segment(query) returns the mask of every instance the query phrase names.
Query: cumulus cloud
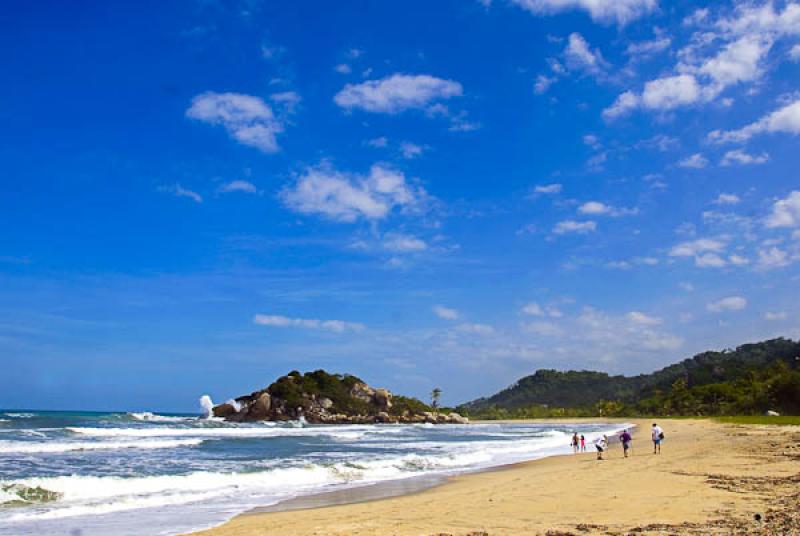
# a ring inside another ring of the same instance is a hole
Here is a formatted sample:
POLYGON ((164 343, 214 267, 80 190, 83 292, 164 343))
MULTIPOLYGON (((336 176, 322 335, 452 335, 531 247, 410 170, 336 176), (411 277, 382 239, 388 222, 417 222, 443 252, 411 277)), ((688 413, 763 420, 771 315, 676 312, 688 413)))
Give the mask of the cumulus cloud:
POLYGON ((736 194, 721 193, 713 202, 714 204, 719 205, 734 205, 740 203, 740 199, 736 194))
POLYGON ((274 153, 280 150, 276 138, 278 134, 284 131, 284 123, 275 117, 272 107, 262 99, 254 96, 236 93, 226 93, 206 92, 193 98, 191 105, 186 112, 187 117, 214 125, 222 125, 231 137, 239 143, 256 148, 266 153, 274 153))
POLYGON ((324 330, 340 333, 348 331, 360 332, 364 330, 365 326, 360 323, 356 323, 339 320, 326 320, 299 318, 294 318, 278 315, 274 315, 256 314, 253 318, 253 322, 258 325, 283 328, 294 327, 324 330))
POLYGON ((771 321, 787 320, 788 316, 787 313, 783 311, 777 312, 766 312, 764 315, 764 319, 771 321))
POLYGON ((723 312, 736 311, 744 310, 747 305, 747 301, 745 298, 738 296, 731 296, 719 300, 715 302, 708 303, 706 307, 709 312, 719 313, 723 312))
POLYGON ((382 79, 365 81, 359 84, 348 84, 334 96, 334 100, 337 105, 348 110, 359 109, 375 113, 396 114, 409 109, 423 109, 437 101, 448 99, 463 95, 463 89, 460 83, 427 75, 417 75, 395 74, 382 79))
POLYGON ((545 93, 550 88, 553 83, 557 81, 557 78, 553 76, 548 76, 543 74, 539 74, 536 78, 534 85, 534 92, 538 95, 545 93))
POLYGON ((605 24, 616 24, 622 26, 634 20, 644 16, 657 9, 658 5, 657 0, 510 0, 516 5, 536 15, 553 14, 571 10, 582 10, 588 13, 593 20, 605 24))
POLYGON ((800 44, 796 44, 790 49, 789 54, 790 59, 794 62, 800 62, 800 44))
POLYGON ((705 22, 711 17, 708 9, 699 10, 683 22, 690 27, 701 23, 708 27, 692 34, 689 44, 677 53, 679 60, 672 73, 646 83, 642 93, 631 90, 622 93, 617 99, 603 114, 606 119, 613 119, 638 108, 660 112, 690 105, 712 102, 726 89, 737 84, 757 82, 763 78, 769 53, 777 40, 788 36, 800 34, 800 6, 793 2, 787 3, 782 11, 776 10, 772 2, 765 2, 760 5, 743 1, 714 21, 705 22))
POLYGON ((800 191, 792 191, 786 198, 777 200, 773 205, 770 213, 765 221, 765 225, 769 228, 779 228, 786 227, 791 228, 796 227, 800 227, 800 191))
POLYGON ((249 193, 257 193, 257 189, 255 185, 249 181, 243 180, 235 180, 222 184, 219 189, 219 192, 224 193, 238 192, 249 193))
POLYGON ((664 36, 659 36, 652 40, 633 43, 629 44, 626 50, 626 54, 636 57, 643 57, 659 53, 669 48, 672 42, 671 38, 664 36))
POLYGON ((737 130, 726 131, 716 130, 711 132, 708 137, 712 141, 719 143, 744 142, 759 134, 770 133, 786 133, 796 135, 800 134, 800 98, 768 114, 757 121, 737 130))
POLYGON ((564 56, 567 66, 571 69, 579 71, 583 71, 590 74, 598 74, 605 69, 607 65, 599 50, 592 50, 587 42, 580 33, 571 33, 568 38, 568 42, 564 50, 564 56))
POLYGON ((619 216, 630 215, 638 213, 638 210, 634 208, 617 208, 598 201, 588 201, 579 206, 578 211, 580 214, 589 215, 596 215, 619 216))
POLYGON ((766 163, 769 159, 769 155, 765 152, 754 155, 741 150, 733 150, 726 152, 721 161, 721 166, 728 166, 736 164, 741 165, 753 165, 766 163))
POLYGON ((592 221, 582 221, 566 220, 557 223, 553 229, 553 233, 561 235, 570 233, 579 234, 584 234, 596 231, 596 222, 592 221))
POLYGON ((420 205, 427 196, 423 188, 415 188, 408 183, 403 173, 380 164, 373 165, 367 175, 354 174, 337 171, 327 164, 309 168, 281 192, 281 197, 286 206, 298 212, 306 214, 316 214, 336 221, 351 222, 361 219, 378 220, 385 218, 396 208, 409 209, 420 205))
POLYGON ((383 245, 385 249, 395 252, 417 252, 426 250, 428 248, 428 244, 423 240, 415 236, 403 234, 389 233, 384 238, 383 245))
POLYGON ((702 238, 695 240, 683 242, 673 246, 669 252, 669 256, 674 257, 685 257, 694 258, 696 266, 703 268, 720 268, 727 265, 728 261, 721 256, 727 246, 727 240, 702 238))
POLYGON ((435 315, 442 319, 449 320, 455 320, 459 318, 460 314, 457 310, 440 305, 435 305, 432 309, 435 315))
POLYGON ((678 166, 685 168, 698 169, 706 168, 709 162, 707 158, 700 153, 696 153, 692 155, 683 159, 678 162, 678 166))
POLYGON ((777 247, 772 247, 759 250, 758 257, 757 267, 762 270, 770 270, 787 266, 792 263, 789 253, 777 247))

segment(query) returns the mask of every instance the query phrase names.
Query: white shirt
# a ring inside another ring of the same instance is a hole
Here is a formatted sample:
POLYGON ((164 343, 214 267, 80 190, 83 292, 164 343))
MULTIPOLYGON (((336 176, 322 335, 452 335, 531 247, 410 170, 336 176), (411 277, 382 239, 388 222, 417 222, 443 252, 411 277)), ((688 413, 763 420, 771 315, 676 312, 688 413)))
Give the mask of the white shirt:
POLYGON ((663 429, 659 426, 656 426, 652 428, 652 438, 654 441, 660 439, 660 434, 663 433, 663 429))

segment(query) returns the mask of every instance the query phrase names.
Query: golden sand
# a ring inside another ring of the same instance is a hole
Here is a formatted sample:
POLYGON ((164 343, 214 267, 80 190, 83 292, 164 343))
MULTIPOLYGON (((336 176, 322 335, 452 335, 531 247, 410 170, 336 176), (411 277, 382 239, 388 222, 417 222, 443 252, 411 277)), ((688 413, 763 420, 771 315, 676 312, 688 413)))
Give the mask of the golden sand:
POLYGON ((504 469, 455 477, 439 486, 415 494, 360 503, 292 511, 241 515, 215 529, 199 532, 195 536, 346 536, 409 536, 486 534, 490 536, 552 534, 627 534, 631 531, 647 534, 711 534, 784 533, 793 523, 800 485, 800 449, 800 429, 793 427, 725 425, 706 420, 659 420, 666 434, 662 455, 653 455, 649 434, 650 422, 637 421, 633 455, 625 460, 620 444, 612 445, 604 461, 597 461, 595 452, 555 457, 514 465, 504 469), (762 521, 755 521, 755 514, 761 514, 762 521))

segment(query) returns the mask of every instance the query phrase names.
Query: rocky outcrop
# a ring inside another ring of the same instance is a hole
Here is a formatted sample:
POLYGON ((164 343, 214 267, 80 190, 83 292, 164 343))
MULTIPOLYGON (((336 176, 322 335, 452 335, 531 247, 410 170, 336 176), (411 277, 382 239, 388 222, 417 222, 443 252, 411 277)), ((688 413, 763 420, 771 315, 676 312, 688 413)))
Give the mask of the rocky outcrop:
POLYGON ((212 412, 213 416, 234 422, 305 420, 310 423, 321 424, 419 423, 448 424, 465 424, 469 420, 456 413, 438 413, 418 400, 405 397, 395 397, 386 389, 372 387, 356 377, 349 375, 329 374, 322 370, 303 374, 293 372, 278 379, 266 388, 213 407, 212 412))

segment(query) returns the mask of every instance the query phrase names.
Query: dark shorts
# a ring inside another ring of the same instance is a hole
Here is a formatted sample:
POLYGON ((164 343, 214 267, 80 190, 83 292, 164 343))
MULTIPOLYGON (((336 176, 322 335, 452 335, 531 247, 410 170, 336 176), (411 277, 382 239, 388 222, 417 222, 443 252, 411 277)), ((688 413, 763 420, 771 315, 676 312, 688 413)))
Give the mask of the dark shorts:
POLYGON ((624 450, 628 450, 630 447, 630 442, 623 442, 623 448, 624 450))
POLYGON ((600 445, 596 445, 596 447, 597 451, 602 453, 603 452, 604 452, 603 446, 602 448, 600 445))
POLYGON ((653 441, 655 445, 660 445, 662 440, 660 439, 654 439, 653 441))

